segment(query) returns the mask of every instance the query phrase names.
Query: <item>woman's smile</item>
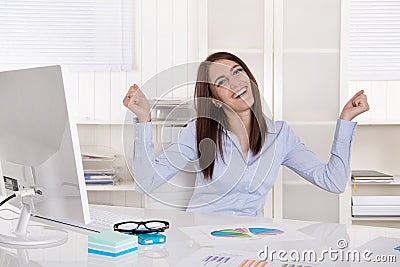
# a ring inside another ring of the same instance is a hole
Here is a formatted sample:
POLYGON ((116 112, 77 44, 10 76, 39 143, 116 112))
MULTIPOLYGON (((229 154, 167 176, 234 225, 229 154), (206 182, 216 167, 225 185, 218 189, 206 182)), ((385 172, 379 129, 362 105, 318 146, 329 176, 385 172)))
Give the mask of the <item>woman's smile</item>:
POLYGON ((247 91, 247 86, 244 87, 238 91, 238 92, 233 95, 233 98, 237 99, 238 98, 245 94, 247 91))

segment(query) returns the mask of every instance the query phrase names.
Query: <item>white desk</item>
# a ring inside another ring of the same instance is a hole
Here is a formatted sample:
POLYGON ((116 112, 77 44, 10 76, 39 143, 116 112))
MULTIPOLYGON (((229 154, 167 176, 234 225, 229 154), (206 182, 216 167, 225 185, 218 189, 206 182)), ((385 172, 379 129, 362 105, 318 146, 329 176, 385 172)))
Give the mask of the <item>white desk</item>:
MULTIPOLYGON (((139 251, 131 254, 122 261, 117 258, 104 261, 102 256, 96 257, 87 253, 87 233, 83 232, 80 233, 69 231, 68 242, 58 247, 23 251, 18 252, 14 249, 8 249, 0 248, 0 267, 16 266, 17 258, 13 259, 13 265, 9 265, 14 255, 27 253, 32 266, 115 266, 173 266, 186 257, 200 249, 196 243, 178 229, 180 227, 199 225, 227 225, 245 223, 258 223, 262 222, 283 224, 317 238, 322 246, 335 245, 339 238, 344 238, 350 243, 349 248, 354 249, 377 237, 385 237, 400 238, 400 229, 359 226, 348 226, 333 224, 288 220, 274 220, 263 218, 238 217, 200 214, 166 210, 148 210, 136 208, 97 206, 96 207, 147 219, 164 219, 170 221, 170 229, 166 231, 167 243, 160 247, 139 247, 139 251), (152 248, 157 251, 145 250, 152 248), (155 256, 162 258, 150 258, 155 256)), ((292 241, 268 244, 270 248, 279 249, 283 247, 287 249, 307 249, 314 241, 292 241)), ((0 220, 0 229, 9 229, 14 222, 0 220)), ((254 251, 254 257, 257 257, 257 248, 239 246, 240 250, 254 251)), ((387 251, 387 255, 397 253, 397 265, 400 260, 400 252, 394 251, 387 251)), ((350 266, 342 263, 336 266, 350 266)), ((266 266, 282 266, 270 264, 266 266)), ((5 215, 3 210, 1 216, 5 215)))

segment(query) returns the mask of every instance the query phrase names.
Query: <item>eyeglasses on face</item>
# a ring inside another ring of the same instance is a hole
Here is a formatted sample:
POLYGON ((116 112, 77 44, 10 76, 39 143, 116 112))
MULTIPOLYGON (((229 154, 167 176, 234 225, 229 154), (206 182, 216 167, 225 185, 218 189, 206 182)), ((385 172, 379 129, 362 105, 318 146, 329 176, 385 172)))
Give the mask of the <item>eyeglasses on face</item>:
POLYGON ((139 222, 135 221, 131 221, 121 222, 114 225, 114 231, 117 231, 122 233, 133 234, 142 234, 151 233, 162 232, 169 228, 169 222, 165 221, 157 220, 151 220, 147 221, 141 221, 139 222))

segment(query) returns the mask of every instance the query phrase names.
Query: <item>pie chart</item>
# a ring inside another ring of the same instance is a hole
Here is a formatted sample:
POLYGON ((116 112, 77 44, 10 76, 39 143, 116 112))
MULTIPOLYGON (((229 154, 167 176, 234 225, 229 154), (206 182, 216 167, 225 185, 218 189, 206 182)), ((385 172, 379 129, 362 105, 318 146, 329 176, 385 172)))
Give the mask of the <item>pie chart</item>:
POLYGON ((264 228, 236 228, 232 229, 226 229, 214 231, 211 232, 211 235, 215 237, 234 238, 249 238, 267 236, 282 234, 285 232, 283 231, 278 229, 264 228))

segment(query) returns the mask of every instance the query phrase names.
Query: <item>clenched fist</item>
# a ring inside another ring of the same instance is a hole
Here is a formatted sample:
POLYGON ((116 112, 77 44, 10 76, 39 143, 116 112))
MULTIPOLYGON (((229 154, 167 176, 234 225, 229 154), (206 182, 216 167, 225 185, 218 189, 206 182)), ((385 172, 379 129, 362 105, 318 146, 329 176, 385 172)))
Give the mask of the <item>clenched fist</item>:
POLYGON ((144 94, 135 83, 134 85, 130 87, 123 101, 124 106, 126 107, 135 114, 138 118, 139 122, 147 122, 151 121, 151 115, 149 102, 144 94))
POLYGON ((364 90, 361 90, 355 94, 346 104, 343 108, 343 109, 340 116, 341 119, 350 121, 354 118, 360 114, 365 112, 369 110, 369 104, 368 104, 366 95, 364 94, 364 90))

